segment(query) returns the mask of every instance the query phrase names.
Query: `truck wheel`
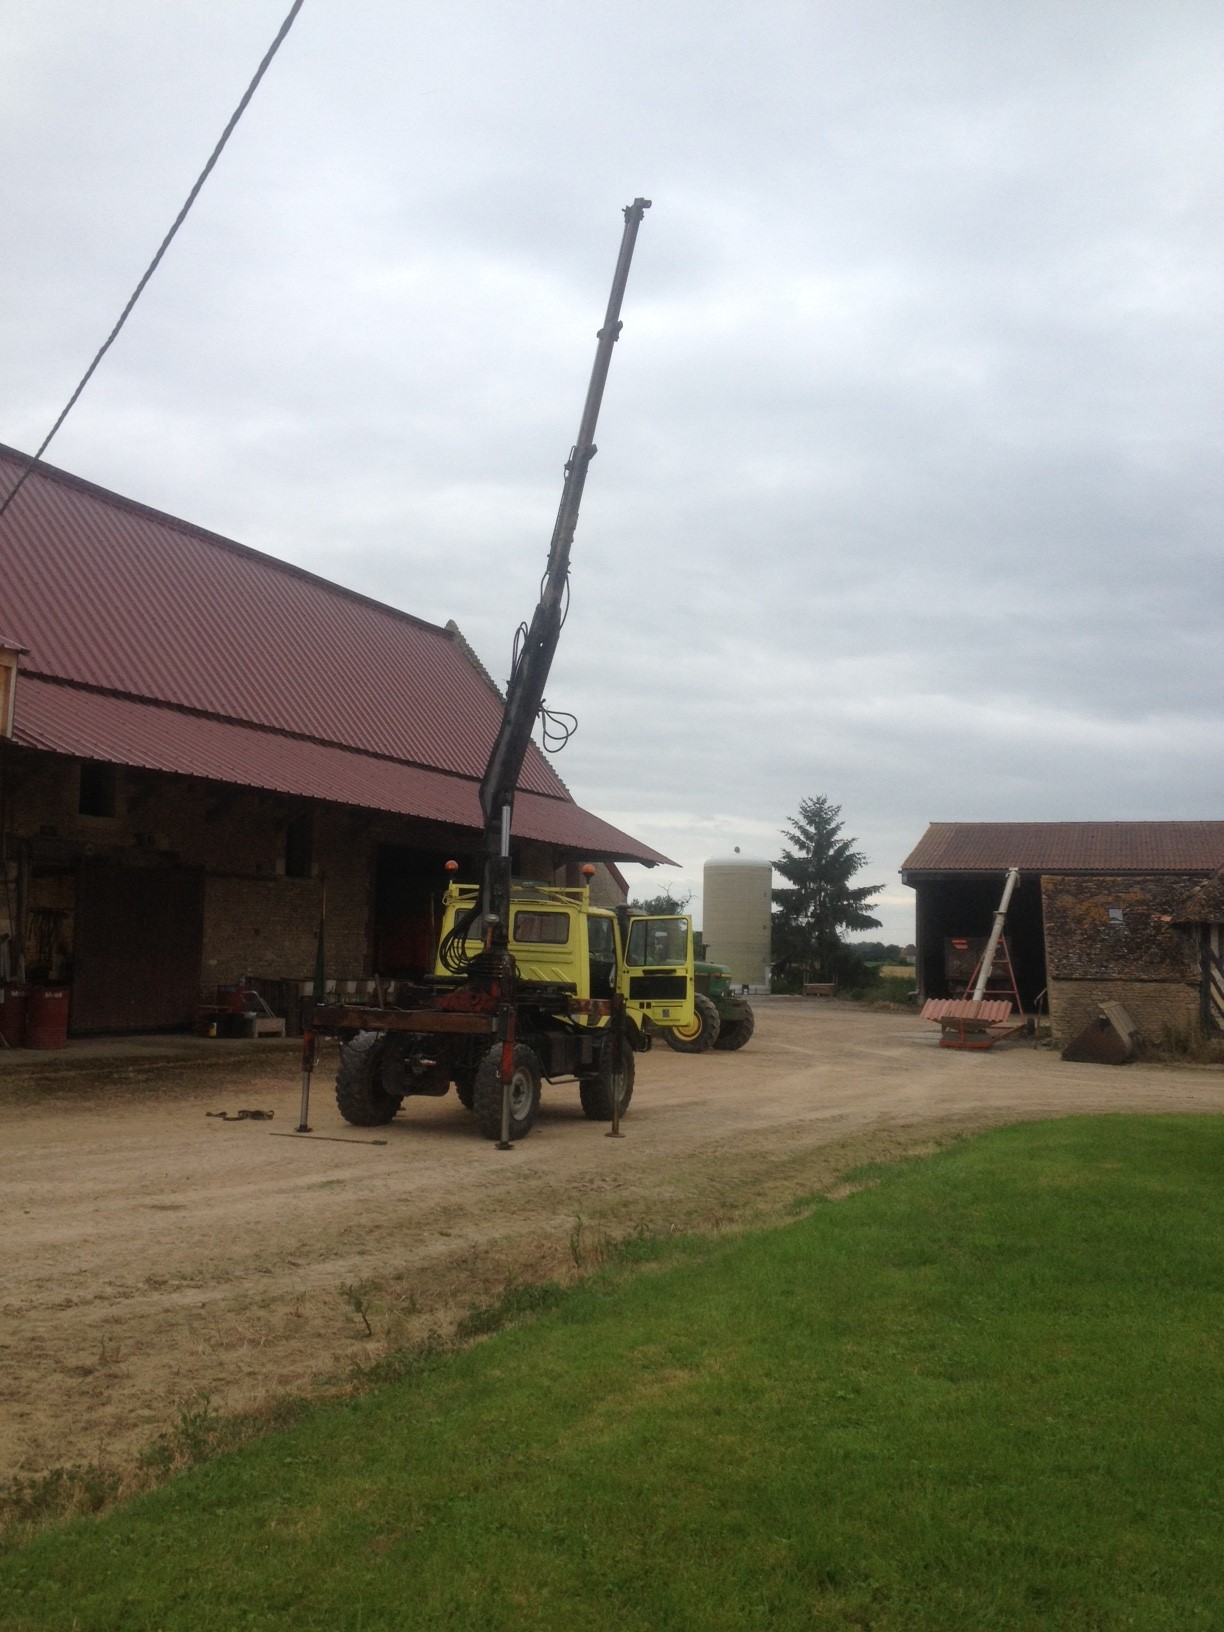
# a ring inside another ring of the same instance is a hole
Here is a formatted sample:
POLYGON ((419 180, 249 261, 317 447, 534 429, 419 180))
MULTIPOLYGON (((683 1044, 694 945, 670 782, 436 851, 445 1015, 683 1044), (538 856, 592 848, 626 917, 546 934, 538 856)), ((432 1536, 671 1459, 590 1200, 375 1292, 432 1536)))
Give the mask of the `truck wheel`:
POLYGON ((453 1077, 458 1098, 465 1108, 471 1111, 474 1105, 476 1070, 471 1068, 456 1068, 453 1077))
POLYGON ((755 1026, 754 1016, 750 1007, 746 1007, 746 1012, 741 1019, 723 1022, 719 1035, 714 1044, 715 1048, 721 1050, 739 1050, 752 1038, 755 1026))
MULTIPOLYGON (((541 1087, 540 1062, 532 1049, 518 1043, 514 1048, 513 1069, 510 1087, 510 1139, 523 1139, 531 1130, 539 1110, 541 1087)), ((476 1070, 473 1088, 473 1108, 480 1131, 489 1139, 500 1140, 502 1119, 501 1044, 496 1044, 485 1055, 476 1070)))
POLYGON ((359 1033, 342 1047, 336 1081, 336 1098, 338 1109, 345 1120, 354 1126, 373 1126, 389 1123, 400 1108, 403 1096, 389 1093, 382 1086, 382 1068, 386 1045, 385 1033, 367 1031, 359 1033))
POLYGON ((717 1008, 712 1000, 703 994, 696 994, 694 998, 694 1020, 690 1027, 674 1027, 663 1030, 663 1037, 669 1047, 678 1052, 687 1053, 704 1053, 716 1046, 720 1031, 721 1021, 717 1008))
POLYGON ((626 1040, 621 1047, 622 1063, 619 1071, 612 1071, 612 1048, 607 1041, 601 1051, 598 1074, 580 1082, 580 1095, 583 1112, 588 1119, 600 1121, 612 1121, 614 1085, 620 1115, 624 1116, 632 1097, 635 1075, 634 1056, 626 1040))

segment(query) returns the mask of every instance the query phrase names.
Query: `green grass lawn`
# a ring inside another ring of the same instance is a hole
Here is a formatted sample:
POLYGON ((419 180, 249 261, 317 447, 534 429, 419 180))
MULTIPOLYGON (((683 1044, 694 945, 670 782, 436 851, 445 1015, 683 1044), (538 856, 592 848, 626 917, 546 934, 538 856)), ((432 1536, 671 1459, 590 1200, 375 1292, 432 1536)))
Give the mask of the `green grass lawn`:
POLYGON ((0 1627, 91 1632, 244 1628, 376 1632, 380 1629, 873 1629, 1221 1629, 1224 1621, 1224 1118, 1113 1118, 1025 1125, 964 1142, 933 1158, 871 1173, 879 1183, 774 1230, 718 1241, 681 1241, 646 1271, 620 1265, 562 1296, 544 1314, 356 1400, 312 1410, 298 1426, 201 1466, 103 1517, 64 1524, 0 1558, 0 1627))

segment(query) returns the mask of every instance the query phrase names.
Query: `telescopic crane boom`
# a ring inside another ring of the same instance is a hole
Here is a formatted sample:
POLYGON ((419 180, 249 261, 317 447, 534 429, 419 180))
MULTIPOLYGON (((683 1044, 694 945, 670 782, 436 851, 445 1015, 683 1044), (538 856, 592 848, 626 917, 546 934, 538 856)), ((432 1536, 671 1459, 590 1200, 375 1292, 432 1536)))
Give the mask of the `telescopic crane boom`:
POLYGON ((510 899, 510 833, 515 793, 535 722, 538 717, 564 617, 571 549, 588 468, 597 450, 594 437, 613 349, 621 329, 620 312, 639 226, 652 201, 639 197, 624 209, 624 228, 603 327, 598 332, 598 344, 577 438, 566 463, 563 488, 539 601, 518 650, 508 686, 502 721, 488 760, 479 792, 485 828, 480 911, 484 919, 483 942, 496 949, 507 945, 510 899))

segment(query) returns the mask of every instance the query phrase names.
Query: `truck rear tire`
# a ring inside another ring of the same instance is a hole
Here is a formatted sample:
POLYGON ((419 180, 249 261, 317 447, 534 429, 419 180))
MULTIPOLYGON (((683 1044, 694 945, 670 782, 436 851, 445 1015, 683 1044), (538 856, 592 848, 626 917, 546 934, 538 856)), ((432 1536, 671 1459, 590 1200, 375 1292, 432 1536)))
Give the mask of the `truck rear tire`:
POLYGON ((580 1082, 580 1095, 583 1112, 588 1119, 609 1122, 613 1119, 614 1085, 617 1089, 616 1099, 621 1117, 625 1114, 632 1097, 635 1075, 635 1067, 633 1054, 626 1039, 621 1050, 622 1062, 620 1070, 614 1073, 612 1069, 612 1048, 607 1041, 601 1051, 598 1074, 580 1082))
POLYGON ((704 1053, 716 1046, 720 1031, 721 1021, 717 1008, 713 1001, 702 993, 694 995, 694 1021, 691 1028, 662 1028, 665 1042, 675 1051, 685 1053, 704 1053))
POLYGON ((391 1122, 401 1106, 402 1096, 389 1093, 382 1087, 381 1077, 386 1045, 386 1034, 367 1030, 358 1034, 342 1046, 336 1080, 336 1100, 341 1116, 354 1126, 375 1126, 391 1122))
MULTIPOLYGON (((541 1073, 539 1061, 533 1050, 522 1043, 514 1047, 512 1076, 510 1088, 510 1139, 514 1141, 524 1138, 530 1131, 538 1113, 541 1091, 541 1073)), ((501 1044, 495 1044, 484 1056, 475 1073, 472 1107, 481 1133, 491 1140, 500 1141, 502 1124, 501 1044)))
POLYGON ((743 1047, 752 1037, 755 1027, 755 1020, 751 1008, 747 1006, 745 1015, 741 1019, 734 1021, 724 1021, 713 1047, 720 1050, 737 1050, 743 1047))

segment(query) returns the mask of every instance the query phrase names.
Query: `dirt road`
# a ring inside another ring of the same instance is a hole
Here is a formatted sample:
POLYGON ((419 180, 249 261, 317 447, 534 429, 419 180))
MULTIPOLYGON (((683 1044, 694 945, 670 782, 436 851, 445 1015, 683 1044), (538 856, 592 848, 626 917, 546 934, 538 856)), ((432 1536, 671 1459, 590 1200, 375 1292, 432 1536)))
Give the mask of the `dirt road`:
POLYGON ((1001 1122, 1087 1111, 1224 1111, 1224 1069, 1071 1066, 1024 1044, 977 1056, 939 1050, 934 1029, 907 1015, 783 998, 760 1005, 756 1037, 743 1053, 685 1057, 660 1047, 638 1061, 637 1092, 620 1142, 582 1118, 573 1087, 552 1090, 533 1135, 508 1154, 481 1139, 456 1098, 411 1101, 389 1129, 351 1130, 337 1117, 325 1069, 318 1078, 312 1120, 317 1138, 284 1137, 297 1121, 297 1079, 285 1054, 227 1072, 179 1072, 151 1086, 80 1085, 41 1099, 0 1086, 4 1131, 0 1196, 0 1479, 80 1461, 122 1466, 206 1390, 215 1409, 228 1412, 315 1387, 393 1345, 440 1331, 515 1280, 574 1272, 604 1237, 646 1228, 729 1225, 830 1184, 853 1163, 1001 1122), (273 1122, 221 1122, 205 1112, 250 1107, 274 1110, 273 1122))

